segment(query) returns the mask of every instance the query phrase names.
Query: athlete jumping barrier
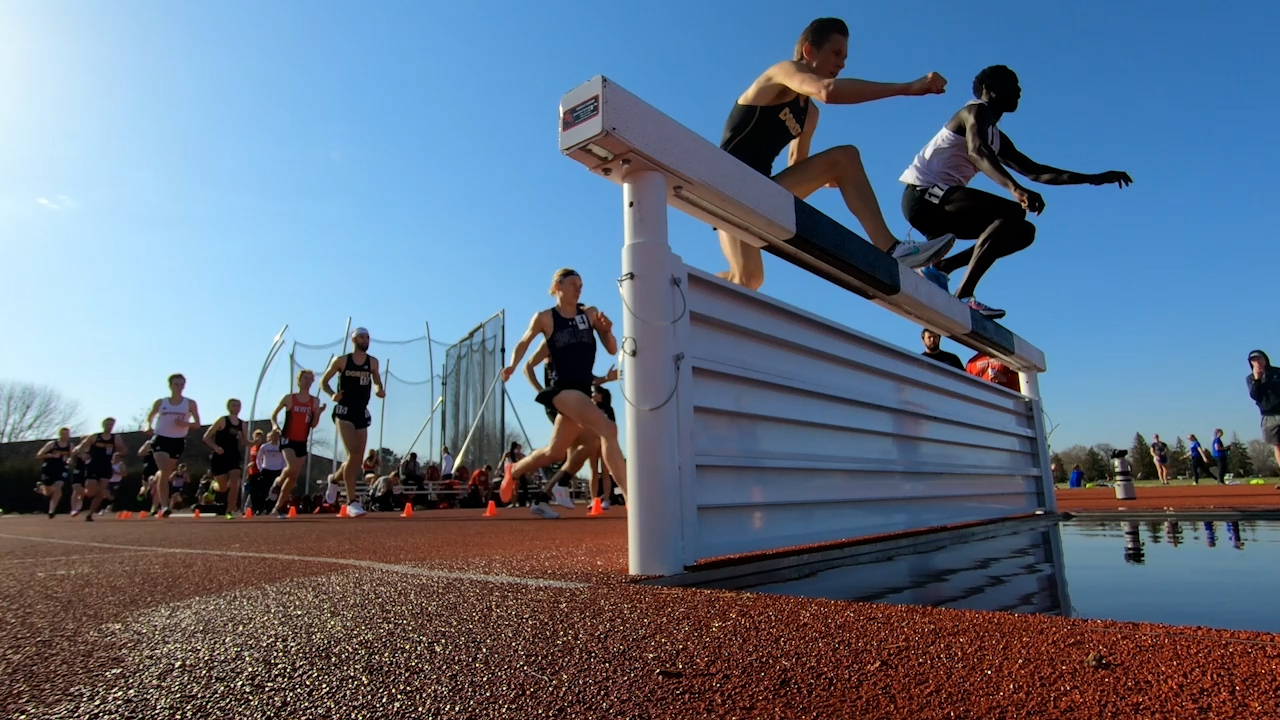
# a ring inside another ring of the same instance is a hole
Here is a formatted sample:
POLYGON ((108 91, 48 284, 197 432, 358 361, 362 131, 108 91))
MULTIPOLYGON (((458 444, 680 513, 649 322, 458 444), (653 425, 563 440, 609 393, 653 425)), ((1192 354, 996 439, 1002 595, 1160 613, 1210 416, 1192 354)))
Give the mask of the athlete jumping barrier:
POLYGON ((621 387, 625 398, 630 573, 673 576, 707 558, 1056 510, 1036 374, 1046 369, 1043 353, 996 322, 983 317, 854 233, 608 79, 599 75, 561 98, 560 151, 623 188, 621 387), (907 318, 1018 369, 1024 395, 1008 390, 686 265, 668 246, 667 204, 737 236, 907 318))

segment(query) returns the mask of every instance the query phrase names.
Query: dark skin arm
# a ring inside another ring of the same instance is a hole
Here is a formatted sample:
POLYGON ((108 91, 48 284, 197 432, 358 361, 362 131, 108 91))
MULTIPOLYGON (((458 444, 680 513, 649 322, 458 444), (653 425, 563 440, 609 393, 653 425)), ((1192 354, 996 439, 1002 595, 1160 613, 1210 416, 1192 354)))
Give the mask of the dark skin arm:
POLYGON ((992 147, 989 141, 995 121, 994 113, 984 104, 977 104, 963 107, 948 124, 948 128, 964 136, 969 156, 977 167, 981 171, 1006 190, 1029 212, 1038 213, 1044 209, 1044 201, 1038 194, 1023 187, 1008 171, 1003 164, 1000 157, 992 147))
POLYGON ((999 158, 1009 168, 1035 182, 1050 185, 1077 185, 1082 184, 1101 185, 1115 183, 1122 188, 1133 182, 1128 174, 1121 171, 1111 171, 1095 174, 1082 173, 1060 169, 1039 163, 1029 158, 1018 150, 1014 143, 1001 131, 999 158))

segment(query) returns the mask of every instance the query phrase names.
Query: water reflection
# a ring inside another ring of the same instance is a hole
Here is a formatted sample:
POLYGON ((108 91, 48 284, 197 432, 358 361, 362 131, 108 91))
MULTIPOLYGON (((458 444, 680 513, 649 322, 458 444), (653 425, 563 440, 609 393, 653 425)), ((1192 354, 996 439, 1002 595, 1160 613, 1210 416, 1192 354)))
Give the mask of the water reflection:
POLYGON ((1010 531, 996 536, 949 543, 928 552, 901 551, 880 553, 874 561, 830 567, 782 580, 772 579, 744 589, 755 592, 871 602, 1056 615, 1280 632, 1280 614, 1269 611, 1270 603, 1223 603, 1222 589, 1229 586, 1234 597, 1275 597, 1280 594, 1280 576, 1270 568, 1280 547, 1280 521, 1209 521, 1187 519, 1162 521, 1110 520, 1072 521, 1010 531))

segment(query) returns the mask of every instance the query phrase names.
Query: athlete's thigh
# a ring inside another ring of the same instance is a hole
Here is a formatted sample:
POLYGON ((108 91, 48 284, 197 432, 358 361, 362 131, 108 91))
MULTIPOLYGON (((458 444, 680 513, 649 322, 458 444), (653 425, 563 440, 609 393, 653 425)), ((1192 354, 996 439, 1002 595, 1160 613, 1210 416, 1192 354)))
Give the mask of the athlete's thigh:
POLYGON ((585 394, 576 390, 568 390, 556 396, 555 400, 557 408, 563 415, 567 415, 574 422, 597 435, 601 435, 610 430, 616 431, 616 427, 596 404, 585 394))
POLYGON ((845 147, 834 147, 823 151, 802 160, 776 174, 772 179, 799 198, 804 199, 836 178, 838 174, 838 167, 841 162, 848 162, 851 148, 845 147))
POLYGON ((942 212, 939 220, 945 222, 948 227, 947 231, 962 239, 975 239, 980 236, 995 222, 1002 219, 1025 219, 1025 211, 1018 203, 982 190, 968 187, 955 187, 948 190, 942 198, 939 208, 942 212))

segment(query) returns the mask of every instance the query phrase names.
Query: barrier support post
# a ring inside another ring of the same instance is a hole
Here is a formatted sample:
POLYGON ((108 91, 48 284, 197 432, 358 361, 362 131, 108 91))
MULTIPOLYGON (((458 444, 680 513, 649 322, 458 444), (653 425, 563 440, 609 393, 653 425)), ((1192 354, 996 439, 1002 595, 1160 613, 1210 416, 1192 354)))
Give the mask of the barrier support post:
POLYGON ((622 334, 619 340, 626 419, 628 547, 630 573, 644 575, 673 575, 684 571, 681 505, 672 499, 681 497, 676 397, 676 356, 673 272, 673 257, 668 240, 667 182, 663 174, 653 170, 629 171, 623 180, 624 242, 620 283, 623 301, 622 334))
POLYGON ((1031 371, 1020 371, 1019 376, 1022 393, 1029 399, 1033 422, 1033 428, 1036 432, 1037 450, 1041 470, 1040 489, 1043 506, 1046 512, 1057 512, 1056 493, 1053 479, 1041 398, 1038 382, 1038 373, 1031 371))

